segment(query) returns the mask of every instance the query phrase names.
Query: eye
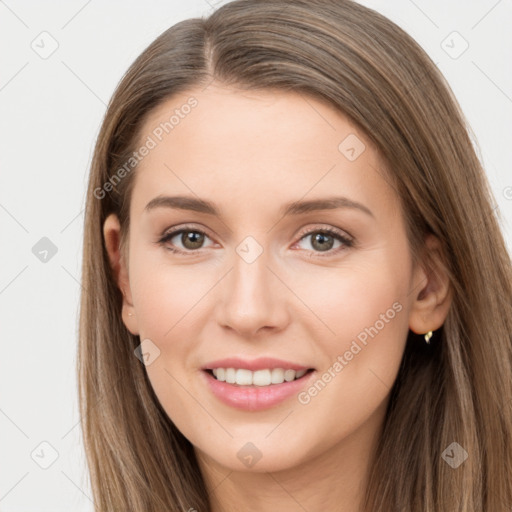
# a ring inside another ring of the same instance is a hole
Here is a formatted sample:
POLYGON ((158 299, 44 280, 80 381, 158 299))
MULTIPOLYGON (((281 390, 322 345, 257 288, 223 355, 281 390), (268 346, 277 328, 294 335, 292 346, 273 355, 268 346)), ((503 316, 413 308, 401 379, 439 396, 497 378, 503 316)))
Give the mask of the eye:
POLYGON ((341 232, 331 227, 326 227, 324 228, 311 230, 303 233, 299 242, 308 238, 311 240, 310 244, 314 251, 316 257, 331 256, 354 245, 353 239, 345 235, 341 232), (339 242, 341 244, 337 248, 333 249, 335 242, 339 242), (328 253, 326 254, 317 254, 319 253, 328 253))
MULTIPOLYGON (((331 256, 354 245, 354 240, 336 229, 329 227, 324 227, 308 231, 301 234, 301 238, 294 246, 311 236, 311 246, 316 257, 320 257, 331 256), (333 248, 336 242, 341 245, 334 249, 333 248)), ((166 232, 157 242, 173 253, 182 254, 200 253, 205 240, 208 236, 204 231, 193 226, 183 226, 183 227, 166 232), (181 243, 182 247, 176 247, 177 242, 181 243), (177 241, 171 242, 176 237, 177 241)))
POLYGON ((192 226, 185 226, 178 229, 169 231, 162 236, 157 242, 162 245, 167 249, 172 252, 183 254, 194 252, 198 252, 204 242, 205 238, 209 238, 205 232, 192 226), (179 243, 180 242, 184 248, 169 247, 169 241, 173 246, 176 244, 171 242, 173 238, 178 238, 179 243))

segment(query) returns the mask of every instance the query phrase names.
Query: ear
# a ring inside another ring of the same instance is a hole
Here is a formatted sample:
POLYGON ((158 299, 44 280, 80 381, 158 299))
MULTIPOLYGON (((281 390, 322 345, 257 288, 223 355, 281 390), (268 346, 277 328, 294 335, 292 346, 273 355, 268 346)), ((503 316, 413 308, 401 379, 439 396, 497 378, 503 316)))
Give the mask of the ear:
POLYGON ((117 284, 123 295, 122 318, 125 325, 130 332, 135 335, 139 335, 135 310, 133 304, 129 281, 129 277, 127 265, 124 256, 121 251, 120 244, 120 225, 118 217, 114 214, 110 214, 105 221, 103 227, 103 233, 105 244, 113 274, 117 284))
POLYGON ((409 329, 417 334, 424 334, 430 331, 434 331, 443 325, 452 302, 452 294, 449 277, 444 261, 441 245, 438 239, 430 233, 425 239, 425 249, 429 254, 431 265, 428 270, 419 265, 415 268, 413 276, 413 295, 409 318, 409 329))

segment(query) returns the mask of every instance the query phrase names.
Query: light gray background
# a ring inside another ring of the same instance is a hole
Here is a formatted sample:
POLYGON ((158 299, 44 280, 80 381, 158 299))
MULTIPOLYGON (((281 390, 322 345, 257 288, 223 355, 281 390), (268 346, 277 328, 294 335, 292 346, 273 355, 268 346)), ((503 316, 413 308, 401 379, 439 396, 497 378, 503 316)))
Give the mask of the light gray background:
MULTIPOLYGON (((75 370, 83 213, 87 176, 94 142, 108 101, 123 73, 137 56, 160 33, 181 19, 205 15, 222 2, 153 0, 148 2, 81 0, 48 2, 0 0, 0 44, 2 48, 0 82, 1 129, 0 176, 0 221, 3 251, 0 269, 0 297, 2 357, 0 376, 0 511, 93 511, 78 422, 75 370), (31 249, 45 236, 58 248, 56 254, 41 262, 31 249), (52 45, 59 44, 55 52, 46 56, 52 45)), ((366 0, 360 2, 386 15, 410 33, 421 44, 448 79, 475 134, 501 217, 508 246, 512 248, 512 83, 511 0, 450 1, 442 0, 366 0), (466 40, 469 47, 459 57, 466 40)))

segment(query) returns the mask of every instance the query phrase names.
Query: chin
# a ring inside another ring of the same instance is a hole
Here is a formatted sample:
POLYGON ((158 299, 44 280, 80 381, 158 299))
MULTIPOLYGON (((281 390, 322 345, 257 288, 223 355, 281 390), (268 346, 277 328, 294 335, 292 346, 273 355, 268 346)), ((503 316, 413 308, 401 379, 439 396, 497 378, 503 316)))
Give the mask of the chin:
POLYGON ((284 444, 282 439, 275 438, 275 440, 265 439, 261 434, 257 437, 249 435, 241 437, 236 437, 225 442, 224 446, 217 444, 221 449, 211 452, 211 444, 206 451, 200 450, 207 459, 231 471, 259 473, 285 471, 301 464, 305 455, 304 450, 304 444, 295 437, 290 445, 284 444))

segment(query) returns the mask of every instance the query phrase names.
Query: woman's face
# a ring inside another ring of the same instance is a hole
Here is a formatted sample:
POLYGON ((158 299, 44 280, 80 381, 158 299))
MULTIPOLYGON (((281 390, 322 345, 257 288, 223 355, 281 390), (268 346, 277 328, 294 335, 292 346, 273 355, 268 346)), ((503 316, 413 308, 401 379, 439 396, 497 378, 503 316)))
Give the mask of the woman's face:
POLYGON ((340 113, 322 101, 295 93, 240 91, 213 85, 171 98, 150 114, 141 133, 135 179, 130 208, 129 261, 119 278, 126 297, 122 316, 130 332, 140 335, 147 373, 160 403, 180 431, 192 442, 201 457, 233 470, 274 471, 293 467, 343 447, 366 446, 382 423, 389 394, 398 371, 410 323, 412 307, 424 276, 413 267, 398 197, 374 148, 366 137, 340 113))

